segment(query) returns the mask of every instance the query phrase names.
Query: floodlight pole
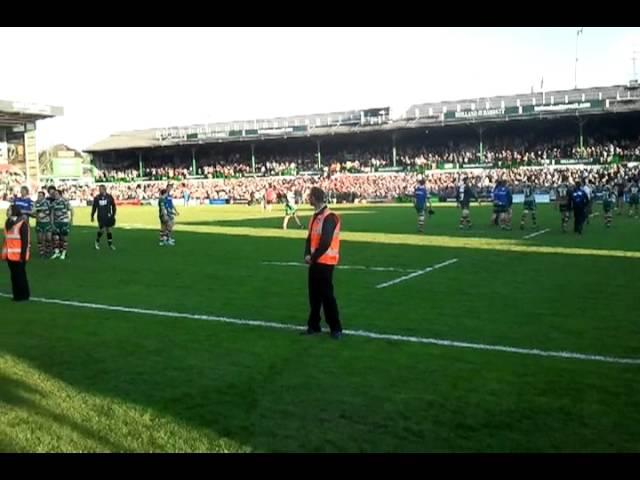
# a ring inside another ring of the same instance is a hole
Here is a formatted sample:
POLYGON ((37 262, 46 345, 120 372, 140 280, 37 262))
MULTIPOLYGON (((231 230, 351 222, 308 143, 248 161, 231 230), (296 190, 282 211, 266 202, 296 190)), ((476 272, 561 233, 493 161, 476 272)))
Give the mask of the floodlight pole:
POLYGON ((251 157, 252 171, 255 175, 256 168, 255 170, 255 145, 253 144, 251 144, 251 157))
POLYGON ((577 82, 577 76, 578 56, 578 41, 583 30, 582 28, 578 30, 577 29, 576 38, 576 52, 575 56, 574 77, 574 89, 578 89, 577 82))
POLYGON ((583 126, 586 122, 586 119, 584 119, 580 117, 578 117, 579 131, 579 146, 580 150, 582 150, 584 146, 583 126))

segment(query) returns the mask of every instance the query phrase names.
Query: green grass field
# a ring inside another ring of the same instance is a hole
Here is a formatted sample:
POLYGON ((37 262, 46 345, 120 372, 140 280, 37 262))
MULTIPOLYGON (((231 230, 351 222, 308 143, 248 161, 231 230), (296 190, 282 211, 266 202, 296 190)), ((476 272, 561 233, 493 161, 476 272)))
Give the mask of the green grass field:
MULTIPOLYGON (((37 301, 16 305, 3 296, 0 323, 0 451, 350 451, 640 451, 640 363, 620 363, 346 335, 339 342, 322 337, 300 337, 295 330, 146 313, 119 311, 37 301)), ((342 265, 419 270, 455 258, 458 262, 381 289, 375 286, 405 276, 407 272, 339 269, 334 278, 344 329, 554 352, 565 352, 640 360, 640 333, 638 289, 640 221, 616 216, 611 230, 604 229, 602 214, 593 218, 583 237, 560 233, 558 213, 549 206, 540 206, 538 228, 505 232, 489 226, 490 207, 472 207, 473 230, 459 232, 457 208, 438 206, 424 236, 415 233, 415 213, 411 206, 337 206, 343 222, 342 265), (549 228, 545 233, 526 239, 525 235, 549 228)), ((256 207, 239 206, 179 208, 176 247, 159 247, 155 207, 121 207, 115 236, 118 251, 94 250, 95 227, 90 224, 88 209, 77 209, 67 261, 34 259, 28 267, 33 297, 304 326, 308 310, 305 267, 263 264, 263 262, 301 262, 306 231, 281 229, 282 205, 266 216, 256 207)), ((0 292, 9 293, 8 271, 3 267, 0 292)), ((517 228, 521 206, 514 206, 514 224, 517 228)))

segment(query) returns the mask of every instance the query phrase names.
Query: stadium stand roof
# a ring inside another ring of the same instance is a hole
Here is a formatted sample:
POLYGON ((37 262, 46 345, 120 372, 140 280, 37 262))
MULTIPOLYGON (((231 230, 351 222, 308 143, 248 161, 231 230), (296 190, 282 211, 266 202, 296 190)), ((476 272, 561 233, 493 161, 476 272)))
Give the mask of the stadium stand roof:
POLYGON ((632 87, 621 85, 614 86, 552 91, 489 97, 480 97, 472 99, 415 104, 410 107, 404 115, 404 119, 416 119, 437 117, 447 112, 471 110, 485 110, 514 107, 537 106, 553 104, 595 101, 618 100, 637 98, 637 94, 632 87))
POLYGON ((116 133, 84 150, 88 152, 159 147, 163 146, 238 141, 246 141, 269 138, 280 138, 290 136, 307 136, 343 132, 370 126, 386 124, 390 122, 390 107, 382 107, 348 111, 274 118, 202 124, 180 127, 148 129, 116 133))
POLYGON ((620 85, 614 86, 554 91, 418 104, 412 105, 402 118, 391 121, 389 107, 257 120, 212 123, 179 127, 140 130, 116 133, 84 150, 93 153, 122 150, 232 142, 247 142, 277 138, 316 137, 372 131, 396 132, 405 129, 413 129, 428 125, 441 126, 469 122, 500 121, 512 119, 523 120, 545 117, 559 117, 578 113, 586 115, 640 110, 640 99, 637 87, 620 85))
POLYGON ((64 111, 62 107, 44 105, 13 101, 0 100, 0 126, 19 126, 30 123, 34 123, 38 120, 64 115, 64 111))

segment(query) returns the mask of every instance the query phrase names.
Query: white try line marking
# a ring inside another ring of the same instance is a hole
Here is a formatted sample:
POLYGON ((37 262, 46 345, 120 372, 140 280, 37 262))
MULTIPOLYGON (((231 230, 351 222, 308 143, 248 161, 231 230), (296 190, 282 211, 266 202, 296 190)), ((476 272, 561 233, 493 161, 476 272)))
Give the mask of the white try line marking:
MULTIPOLYGON (((342 269, 366 270, 379 271, 409 272, 417 272, 417 269, 408 269, 392 267, 373 267, 369 266, 347 265, 336 265, 338 266, 335 268, 342 269)), ((297 266, 308 267, 308 265, 304 263, 296 262, 262 262, 263 265, 293 266, 297 266)))
POLYGON ((548 229, 541 230, 525 236, 524 235, 523 239, 529 239, 537 236, 547 232, 551 230, 550 228, 546 228, 548 229))
POLYGON ((376 288, 383 288, 403 281, 429 272, 443 267, 457 262, 459 260, 456 258, 452 259, 425 269, 417 271, 408 275, 399 278, 394 280, 377 285, 376 288))
POLYGON ((148 229, 153 228, 151 225, 137 224, 122 224, 118 227, 125 229, 148 229))
MULTIPOLYGON (((359 330, 344 330, 344 334, 375 339, 413 343, 430 344, 441 346, 513 353, 547 357, 564 358, 612 363, 640 365, 640 358, 629 358, 577 353, 564 351, 553 351, 474 343, 422 337, 378 333, 359 330)), ((98 304, 36 297, 32 297, 31 301, 100 310, 114 311, 175 318, 183 318, 219 322, 231 324, 273 328, 298 331, 307 329, 306 327, 272 322, 238 319, 226 317, 175 312, 129 307, 98 304)), ((0 297, 12 298, 10 294, 0 293, 0 297)))

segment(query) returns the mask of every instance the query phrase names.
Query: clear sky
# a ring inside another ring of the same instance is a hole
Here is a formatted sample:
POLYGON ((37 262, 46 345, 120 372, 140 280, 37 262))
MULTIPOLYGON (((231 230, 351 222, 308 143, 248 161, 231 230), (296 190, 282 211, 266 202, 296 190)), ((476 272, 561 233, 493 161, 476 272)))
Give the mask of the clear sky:
MULTIPOLYGON (((388 106, 397 117, 415 103, 530 92, 532 87, 539 91, 543 77, 545 90, 573 88, 577 27, 533 28, 121 28, 0 28, 0 43, 3 47, 3 73, 0 77, 0 98, 64 106, 64 117, 38 122, 38 149, 62 142, 80 150, 116 131, 291 115, 388 106)), ((624 84, 631 80, 633 51, 638 51, 637 69, 640 74, 640 28, 585 27, 578 43, 578 87, 624 84)))

